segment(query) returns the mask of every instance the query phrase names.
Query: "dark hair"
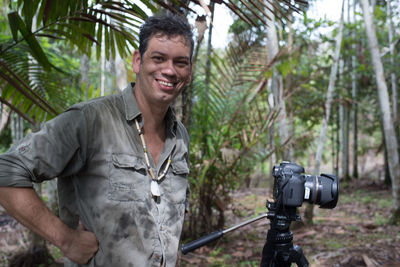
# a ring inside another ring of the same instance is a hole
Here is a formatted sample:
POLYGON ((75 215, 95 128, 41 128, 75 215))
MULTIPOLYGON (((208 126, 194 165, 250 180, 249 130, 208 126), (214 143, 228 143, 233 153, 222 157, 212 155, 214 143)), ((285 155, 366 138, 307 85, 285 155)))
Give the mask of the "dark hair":
POLYGON ((186 18, 179 15, 168 12, 155 15, 147 18, 144 24, 140 27, 139 40, 139 52, 142 58, 147 49, 150 38, 157 34, 165 35, 169 37, 178 36, 183 36, 186 42, 190 43, 190 61, 193 53, 194 46, 193 35, 192 29, 186 18))

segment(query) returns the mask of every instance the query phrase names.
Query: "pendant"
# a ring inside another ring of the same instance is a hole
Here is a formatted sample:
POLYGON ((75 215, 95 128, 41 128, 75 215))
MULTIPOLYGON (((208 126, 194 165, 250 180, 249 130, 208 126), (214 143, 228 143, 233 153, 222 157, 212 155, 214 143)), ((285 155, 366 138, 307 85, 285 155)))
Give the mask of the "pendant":
POLYGON ((160 191, 159 186, 157 181, 153 180, 151 182, 151 192, 153 196, 158 197, 160 196, 160 191))

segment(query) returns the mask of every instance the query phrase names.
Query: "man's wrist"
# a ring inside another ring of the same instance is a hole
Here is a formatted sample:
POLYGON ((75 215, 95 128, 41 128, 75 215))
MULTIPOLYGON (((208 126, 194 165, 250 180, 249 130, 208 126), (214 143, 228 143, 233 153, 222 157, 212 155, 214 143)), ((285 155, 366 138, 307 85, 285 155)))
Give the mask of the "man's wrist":
POLYGON ((67 251, 68 251, 71 246, 73 237, 75 233, 74 234, 74 230, 70 228, 61 222, 62 225, 61 225, 54 241, 54 245, 58 247, 63 253, 67 251))

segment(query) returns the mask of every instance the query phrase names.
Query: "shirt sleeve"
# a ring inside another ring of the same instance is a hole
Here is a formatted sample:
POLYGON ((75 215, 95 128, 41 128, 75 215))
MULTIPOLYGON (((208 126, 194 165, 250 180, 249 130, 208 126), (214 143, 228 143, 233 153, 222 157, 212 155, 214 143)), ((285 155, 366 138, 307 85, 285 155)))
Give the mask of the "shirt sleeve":
POLYGON ((71 108, 45 124, 39 132, 29 134, 17 144, 12 147, 9 151, 0 156, 0 186, 21 187, 32 187, 32 182, 40 182, 58 177, 68 176, 73 174, 80 170, 85 163, 87 147, 87 125, 85 116, 82 110, 75 108, 71 108))

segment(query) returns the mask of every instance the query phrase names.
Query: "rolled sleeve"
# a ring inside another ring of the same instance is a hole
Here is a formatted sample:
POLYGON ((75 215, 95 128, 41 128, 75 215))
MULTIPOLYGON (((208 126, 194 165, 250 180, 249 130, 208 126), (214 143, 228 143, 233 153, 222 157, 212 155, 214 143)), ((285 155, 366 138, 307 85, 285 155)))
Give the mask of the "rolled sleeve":
POLYGON ((46 123, 41 130, 35 133, 28 134, 22 141, 17 144, 6 153, 0 156, 0 186, 25 187, 32 187, 32 182, 40 182, 62 176, 68 176, 77 172, 84 164, 86 155, 87 121, 82 111, 76 108, 72 108, 46 123))

